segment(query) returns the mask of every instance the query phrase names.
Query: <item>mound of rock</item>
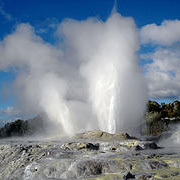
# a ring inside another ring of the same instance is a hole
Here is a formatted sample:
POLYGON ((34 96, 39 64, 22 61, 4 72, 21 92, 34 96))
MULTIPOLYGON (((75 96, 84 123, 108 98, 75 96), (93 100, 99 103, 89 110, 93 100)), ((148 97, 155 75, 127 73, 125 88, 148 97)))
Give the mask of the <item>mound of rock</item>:
POLYGON ((136 139, 135 137, 131 137, 128 133, 122 132, 120 132, 113 134, 106 132, 104 132, 100 130, 91 130, 93 131, 89 131, 79 134, 78 134, 72 138, 77 139, 88 139, 93 140, 108 141, 120 141, 130 139, 136 139))

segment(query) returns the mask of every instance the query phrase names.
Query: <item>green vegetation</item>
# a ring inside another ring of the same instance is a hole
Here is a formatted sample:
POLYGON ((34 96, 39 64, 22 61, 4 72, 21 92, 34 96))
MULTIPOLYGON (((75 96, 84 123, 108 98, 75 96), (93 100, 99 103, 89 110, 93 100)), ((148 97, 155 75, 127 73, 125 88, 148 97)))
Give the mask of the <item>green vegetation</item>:
POLYGON ((180 122, 180 103, 179 101, 175 101, 169 104, 161 103, 161 105, 154 101, 149 101, 147 105, 147 110, 145 118, 146 120, 146 130, 144 131, 146 135, 159 135, 163 132, 167 130, 168 130, 170 122, 171 123, 173 123, 180 122))
POLYGON ((15 136, 22 136, 31 135, 35 133, 36 132, 41 132, 43 127, 43 119, 39 116, 36 117, 36 118, 28 120, 23 120, 19 119, 13 122, 5 124, 0 130, 0 138, 10 137, 15 136))

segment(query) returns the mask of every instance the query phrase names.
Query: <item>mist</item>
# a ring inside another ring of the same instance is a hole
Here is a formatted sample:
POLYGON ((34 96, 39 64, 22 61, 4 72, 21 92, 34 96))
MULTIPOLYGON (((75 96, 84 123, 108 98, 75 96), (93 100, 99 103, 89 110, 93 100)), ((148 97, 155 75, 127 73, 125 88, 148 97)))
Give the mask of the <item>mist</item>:
POLYGON ((169 130, 165 132, 164 132, 162 136, 160 136, 160 138, 158 142, 159 145, 163 147, 163 146, 166 147, 170 147, 172 149, 174 147, 178 147, 179 149, 180 145, 180 123, 174 123, 176 124, 172 124, 169 126, 169 130))
POLYGON ((125 131, 134 134, 138 133, 143 118, 148 97, 147 87, 140 69, 137 53, 139 49, 139 33, 133 19, 129 17, 124 17, 114 11, 107 20, 103 21, 97 18, 91 18, 81 21, 70 19, 66 19, 61 22, 57 29, 56 35, 59 40, 58 44, 52 45, 46 42, 39 36, 35 32, 34 28, 29 24, 19 24, 16 29, 12 34, 6 36, 0 43, 0 71, 14 71, 17 75, 13 84, 13 88, 19 101, 19 106, 26 112, 36 114, 45 113, 50 123, 54 125, 53 132, 57 135, 64 134, 70 136, 76 133, 87 130, 98 129, 111 133, 119 131, 125 131))

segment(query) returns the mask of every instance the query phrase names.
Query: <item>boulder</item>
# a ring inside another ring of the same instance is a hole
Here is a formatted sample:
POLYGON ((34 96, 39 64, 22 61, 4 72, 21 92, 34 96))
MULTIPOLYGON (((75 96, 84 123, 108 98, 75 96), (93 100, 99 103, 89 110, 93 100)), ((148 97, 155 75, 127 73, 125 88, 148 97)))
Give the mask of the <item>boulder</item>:
POLYGON ((66 143, 61 145, 61 148, 65 150, 99 150, 99 144, 97 143, 81 142, 69 142, 71 143, 66 143))

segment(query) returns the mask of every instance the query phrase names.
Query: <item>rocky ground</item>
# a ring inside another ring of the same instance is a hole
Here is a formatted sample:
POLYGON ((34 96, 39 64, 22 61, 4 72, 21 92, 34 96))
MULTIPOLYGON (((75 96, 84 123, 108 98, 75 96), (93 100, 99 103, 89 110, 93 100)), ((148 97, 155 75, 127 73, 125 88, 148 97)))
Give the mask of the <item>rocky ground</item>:
POLYGON ((180 153, 172 148, 160 148, 153 141, 141 140, 130 136, 126 133, 109 134, 101 131, 90 131, 68 139, 59 141, 46 140, 40 141, 20 140, 1 140, 0 147, 0 179, 5 180, 19 180, 23 179, 28 180, 55 180, 55 179, 59 180, 84 179, 88 180, 103 179, 111 180, 122 179, 135 179, 144 180, 149 179, 153 180, 158 179, 180 179, 180 153))

